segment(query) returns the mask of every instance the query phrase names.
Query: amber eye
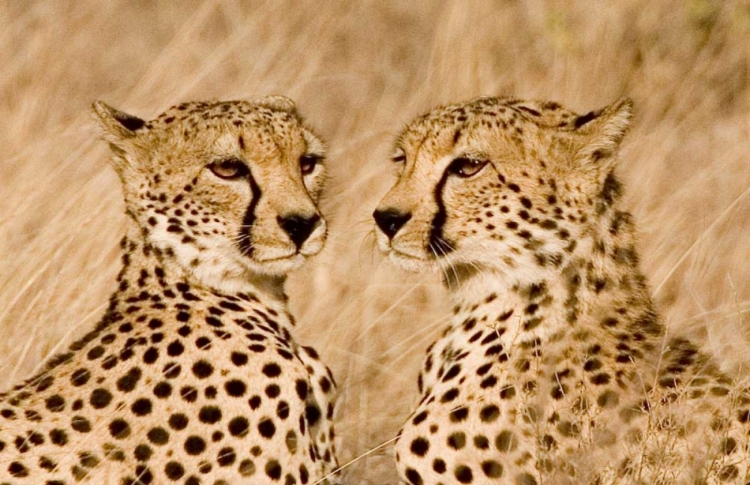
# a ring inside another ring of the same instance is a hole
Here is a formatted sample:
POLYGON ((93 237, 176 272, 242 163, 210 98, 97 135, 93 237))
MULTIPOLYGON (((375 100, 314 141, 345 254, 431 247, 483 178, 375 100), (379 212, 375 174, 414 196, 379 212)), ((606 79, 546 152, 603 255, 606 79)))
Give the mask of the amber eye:
POLYGON ((299 162, 302 175, 308 175, 312 173, 317 165, 320 161, 322 157, 318 155, 312 154, 306 154, 301 156, 299 162))
POLYGON ((234 158, 230 158, 211 163, 207 166, 212 172, 215 175, 220 178, 231 180, 245 177, 250 173, 247 167, 241 160, 234 158))
POLYGON ((464 178, 467 178, 477 174, 489 163, 488 160, 480 160, 462 157, 452 161, 448 169, 449 173, 457 175, 464 178))

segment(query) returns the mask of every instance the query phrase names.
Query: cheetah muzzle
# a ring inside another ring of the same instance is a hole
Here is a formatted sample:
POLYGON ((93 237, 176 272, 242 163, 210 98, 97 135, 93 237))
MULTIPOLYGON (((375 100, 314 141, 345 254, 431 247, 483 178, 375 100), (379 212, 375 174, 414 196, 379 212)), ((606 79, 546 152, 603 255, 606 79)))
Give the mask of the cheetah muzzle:
POLYGON ((625 98, 603 109, 579 116, 556 103, 497 98, 483 98, 435 109, 409 123, 397 139, 393 160, 399 171, 398 180, 374 213, 379 248, 404 270, 438 270, 455 302, 452 322, 429 348, 417 383, 422 397, 397 438, 396 461, 402 481, 411 484, 636 484, 748 483, 749 392, 723 373, 691 341, 667 336, 655 312, 645 278, 639 268, 632 217, 620 208, 622 187, 614 174, 619 148, 631 119, 631 102, 625 98))
POLYGON ((130 485, 166 484, 199 485, 337 483, 333 426, 334 380, 314 349, 296 344, 291 334, 295 322, 288 312, 283 287, 285 274, 322 249, 327 227, 317 208, 325 171, 323 142, 302 122, 291 100, 272 96, 255 102, 194 102, 177 105, 148 122, 96 102, 93 109, 114 154, 114 166, 122 182, 127 218, 126 235, 121 243, 122 268, 106 314, 95 328, 51 361, 44 371, 0 396, 0 483, 57 485, 79 483, 130 485))

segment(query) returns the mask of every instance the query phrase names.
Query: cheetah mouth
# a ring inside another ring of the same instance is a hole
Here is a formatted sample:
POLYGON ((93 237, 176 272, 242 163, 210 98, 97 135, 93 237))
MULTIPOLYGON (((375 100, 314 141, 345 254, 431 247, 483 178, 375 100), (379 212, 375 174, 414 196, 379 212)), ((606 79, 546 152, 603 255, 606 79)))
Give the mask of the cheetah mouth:
POLYGON ((422 257, 411 254, 401 251, 392 248, 389 252, 389 256, 407 259, 407 260, 418 261, 425 263, 429 263, 434 258, 422 257))
POLYGON ((285 255, 276 257, 260 259, 258 258, 254 258, 255 262, 259 264, 271 264, 283 262, 287 262, 293 260, 297 258, 303 259, 307 256, 298 251, 285 255))
POLYGON ((426 257, 420 257, 391 248, 388 254, 389 260, 401 269, 411 272, 420 272, 433 267, 435 262, 434 260, 426 257))

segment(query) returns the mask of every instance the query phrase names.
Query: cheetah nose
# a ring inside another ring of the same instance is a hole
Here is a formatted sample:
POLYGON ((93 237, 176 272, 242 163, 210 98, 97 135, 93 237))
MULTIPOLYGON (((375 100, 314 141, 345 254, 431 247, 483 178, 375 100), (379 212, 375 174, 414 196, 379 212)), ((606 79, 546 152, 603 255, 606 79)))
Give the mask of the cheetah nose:
POLYGON ((313 231, 319 224, 321 217, 317 214, 308 217, 297 214, 292 214, 285 217, 277 216, 277 221, 279 225, 289 236, 298 249, 308 238, 313 231))
POLYGON ((389 238, 393 238, 403 225, 411 219, 412 215, 409 213, 402 213, 394 209, 387 209, 383 210, 377 210, 372 214, 378 226, 389 238))

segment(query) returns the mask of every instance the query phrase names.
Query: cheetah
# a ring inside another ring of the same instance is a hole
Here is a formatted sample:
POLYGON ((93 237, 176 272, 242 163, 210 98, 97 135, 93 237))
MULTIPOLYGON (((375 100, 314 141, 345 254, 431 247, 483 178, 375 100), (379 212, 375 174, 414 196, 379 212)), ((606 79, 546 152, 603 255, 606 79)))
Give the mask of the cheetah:
POLYGON ((428 349, 418 380, 420 399, 398 436, 394 451, 401 481, 410 484, 648 484, 747 483, 750 394, 689 340, 668 336, 655 311, 646 280, 639 267, 632 216, 621 208, 622 186, 615 175, 620 145, 630 124, 632 104, 628 99, 580 116, 557 103, 486 97, 435 109, 409 123, 398 138, 393 158, 400 175, 374 213, 378 246, 400 268, 415 271, 431 269, 442 273, 444 284, 455 303, 450 324, 428 349))
POLYGON ((122 265, 108 308, 97 326, 55 358, 40 373, 0 396, 0 484, 57 485, 79 483, 130 485, 165 484, 198 485, 339 483, 336 478, 326 478, 337 469, 332 421, 335 395, 334 379, 313 348, 297 345, 292 336, 294 320, 287 310, 284 276, 322 249, 328 228, 316 205, 324 182, 324 144, 302 121, 291 99, 273 96, 256 101, 190 102, 175 106, 148 122, 97 101, 92 109, 114 154, 113 165, 122 183, 126 210, 126 234, 121 243, 122 265))

